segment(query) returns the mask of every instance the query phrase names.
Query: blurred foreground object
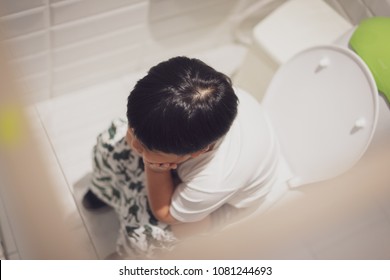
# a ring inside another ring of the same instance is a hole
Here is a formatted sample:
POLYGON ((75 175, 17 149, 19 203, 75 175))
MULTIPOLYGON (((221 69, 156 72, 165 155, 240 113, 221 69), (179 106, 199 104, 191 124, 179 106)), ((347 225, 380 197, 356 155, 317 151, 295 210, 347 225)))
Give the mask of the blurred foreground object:
POLYGON ((61 206, 60 199, 55 192, 55 184, 49 176, 36 142, 32 135, 32 130, 25 113, 23 104, 19 98, 21 95, 7 60, 5 49, 0 44, 0 164, 3 187, 1 191, 2 198, 6 203, 17 227, 15 231, 22 243, 20 248, 24 248, 24 259, 78 259, 83 258, 83 253, 79 251, 79 247, 68 225, 65 221, 65 213, 61 206))
MULTIPOLYGON (((378 197, 390 198, 390 175, 388 171, 390 164, 390 149, 384 147, 383 149, 372 150, 350 171, 334 179, 304 186, 295 192, 303 194, 282 203, 265 213, 253 216, 213 236, 200 236, 192 238, 178 246, 173 252, 160 256, 165 259, 220 259, 224 260, 235 259, 279 259, 278 253, 292 246, 298 249, 309 240, 321 240, 340 226, 364 219, 373 207, 378 197)), ((371 240, 366 244, 355 244, 355 250, 346 252, 339 257, 330 255, 330 259, 390 259, 390 252, 377 247, 378 242, 382 242, 384 248, 388 248, 390 237, 383 240, 371 240)), ((284 254, 281 258, 286 259, 292 258, 284 254)))
POLYGON ((0 111, 0 145, 4 148, 10 148, 14 145, 19 145, 22 138, 22 114, 21 110, 20 105, 14 104, 9 104, 5 100, 5 104, 1 104, 0 111))
POLYGON ((369 68, 373 75, 377 84, 379 90, 386 97, 388 102, 390 102, 390 51, 390 17, 375 17, 364 20, 360 23, 353 34, 350 41, 350 45, 355 52, 363 59, 369 68))

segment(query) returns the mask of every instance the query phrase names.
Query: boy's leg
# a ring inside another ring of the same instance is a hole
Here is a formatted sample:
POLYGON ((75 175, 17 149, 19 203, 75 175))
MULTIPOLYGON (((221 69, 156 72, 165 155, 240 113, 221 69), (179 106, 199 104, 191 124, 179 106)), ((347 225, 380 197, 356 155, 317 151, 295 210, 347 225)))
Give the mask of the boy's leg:
POLYGON ((88 190, 86 194, 84 196, 82 202, 83 207, 88 210, 93 211, 105 208, 109 206, 109 205, 104 202, 100 199, 90 190, 88 190))
POLYGON ((93 169, 90 187, 83 199, 83 205, 86 209, 93 210, 102 208, 108 205, 114 208, 118 205, 121 190, 118 187, 118 173, 121 174, 121 161, 125 160, 113 155, 119 154, 129 149, 124 139, 127 129, 127 122, 118 119, 113 121, 109 128, 98 135, 96 144, 93 149, 93 169))
POLYGON ((132 151, 126 142, 125 137, 127 129, 127 122, 115 120, 110 127, 110 128, 98 136, 98 140, 93 153, 93 171, 91 183, 90 192, 96 199, 114 208, 118 215, 120 223, 120 230, 117 243, 117 251, 122 257, 137 258, 143 258, 152 256, 157 251, 171 248, 176 241, 168 225, 159 222, 153 215, 149 207, 145 184, 144 168, 142 158, 132 151))

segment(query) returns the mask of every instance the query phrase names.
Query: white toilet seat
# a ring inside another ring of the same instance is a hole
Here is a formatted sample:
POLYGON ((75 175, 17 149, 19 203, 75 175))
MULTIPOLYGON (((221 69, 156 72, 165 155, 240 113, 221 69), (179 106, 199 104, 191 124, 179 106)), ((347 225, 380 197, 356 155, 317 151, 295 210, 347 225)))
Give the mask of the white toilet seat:
POLYGON ((263 101, 263 105, 269 117, 280 143, 281 149, 293 176, 288 184, 293 187, 332 178, 349 169, 357 162, 366 150, 372 138, 376 126, 378 115, 378 100, 376 84, 369 70, 363 61, 354 53, 347 49, 335 46, 320 46, 305 50, 280 67, 271 82, 263 101))

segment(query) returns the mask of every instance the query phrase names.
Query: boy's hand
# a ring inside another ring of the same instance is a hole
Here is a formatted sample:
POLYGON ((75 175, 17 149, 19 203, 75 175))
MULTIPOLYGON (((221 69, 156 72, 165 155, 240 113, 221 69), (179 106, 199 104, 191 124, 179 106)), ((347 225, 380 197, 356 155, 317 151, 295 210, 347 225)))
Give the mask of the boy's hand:
POLYGON ((151 163, 144 161, 144 164, 152 170, 152 171, 157 172, 164 172, 172 170, 170 169, 175 169, 177 168, 177 164, 171 163, 161 163, 163 164, 155 163, 151 163))

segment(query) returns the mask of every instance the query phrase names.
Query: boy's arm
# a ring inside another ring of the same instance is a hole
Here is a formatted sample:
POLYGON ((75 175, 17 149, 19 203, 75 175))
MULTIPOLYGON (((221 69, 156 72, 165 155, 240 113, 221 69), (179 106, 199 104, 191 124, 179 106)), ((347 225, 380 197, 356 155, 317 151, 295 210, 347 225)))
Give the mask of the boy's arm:
POLYGON ((171 200, 174 190, 174 185, 171 173, 170 168, 163 168, 159 169, 152 166, 148 164, 145 164, 145 171, 147 183, 148 197, 150 206, 153 213, 156 219, 167 224, 177 224, 181 222, 177 220, 171 216, 170 212, 171 200))

